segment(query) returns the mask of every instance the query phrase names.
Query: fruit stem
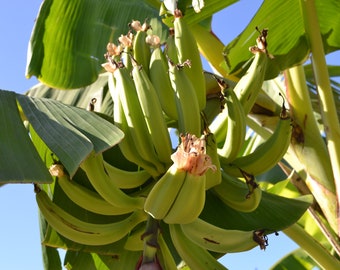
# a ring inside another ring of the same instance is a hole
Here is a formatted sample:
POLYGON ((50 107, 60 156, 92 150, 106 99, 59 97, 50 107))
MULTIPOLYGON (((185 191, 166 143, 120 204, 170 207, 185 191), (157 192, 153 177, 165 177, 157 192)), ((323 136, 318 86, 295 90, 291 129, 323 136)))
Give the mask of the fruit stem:
POLYGON ((144 244, 143 254, 142 265, 154 262, 156 262, 156 253, 159 247, 158 243, 159 227, 159 221, 155 219, 153 219, 149 214, 148 218, 145 231, 142 237, 144 244))

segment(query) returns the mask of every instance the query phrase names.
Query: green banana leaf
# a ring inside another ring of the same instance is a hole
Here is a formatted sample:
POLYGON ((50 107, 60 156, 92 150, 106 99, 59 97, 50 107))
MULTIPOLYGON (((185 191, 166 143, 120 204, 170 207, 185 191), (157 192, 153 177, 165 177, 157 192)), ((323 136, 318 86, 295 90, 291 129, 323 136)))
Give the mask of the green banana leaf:
POLYGON ((301 249, 298 249, 288 254, 280 260, 273 266, 269 269, 272 270, 282 270, 289 269, 300 270, 304 270, 315 269, 312 267, 316 267, 317 265, 308 255, 305 251, 301 249))
POLYGON ((258 230, 263 229, 270 233, 281 230, 295 223, 307 209, 310 205, 312 201, 312 196, 308 195, 297 198, 287 198, 275 195, 264 191, 262 197, 261 201, 257 209, 249 213, 245 213, 237 211, 225 205, 215 196, 213 196, 208 190, 205 208, 201 214, 201 218, 216 225, 226 229, 253 230, 258 230))
MULTIPOLYGON (((128 29, 128 23, 134 20, 138 20, 143 21, 147 18, 155 18, 158 14, 158 7, 152 6, 150 1, 140 1, 136 0, 126 1, 116 1, 108 0, 102 1, 80 0, 62 1, 64 0, 47 0, 43 2, 35 25, 32 34, 29 47, 26 73, 28 77, 35 76, 45 84, 64 89, 72 89, 82 87, 93 83, 102 69, 101 63, 105 62, 104 57, 106 50, 106 44, 110 41, 116 41, 119 36, 123 33, 127 33, 128 29)), ((153 29, 157 29, 156 21, 154 21, 153 29)))
MULTIPOLYGON (((247 48, 256 44, 255 41, 258 35, 255 26, 261 30, 266 27, 269 30, 267 40, 269 53, 275 57, 267 68, 266 80, 277 76, 278 72, 295 65, 304 62, 310 52, 310 48, 308 42, 305 32, 302 6, 298 0, 265 0, 257 12, 244 30, 232 41, 225 47, 224 52, 228 61, 226 68, 229 73, 233 73, 242 69, 242 65, 247 62, 252 55, 247 48)), ((340 48, 340 24, 338 18, 340 11, 340 3, 336 0, 327 1, 317 0, 315 2, 318 15, 318 21, 320 25, 325 53, 329 53, 340 48)))
POLYGON ((94 113, 78 108, 66 105, 60 102, 51 99, 37 98, 33 98, 7 91, 0 90, 0 106, 1 110, 0 121, 1 126, 4 127, 6 132, 1 132, 1 138, 0 151, 7 155, 1 155, 0 162, 0 181, 4 183, 15 182, 21 182, 50 183, 52 179, 47 169, 45 164, 52 164, 52 160, 50 156, 49 163, 45 163, 47 157, 43 155, 38 156, 39 147, 33 145, 28 132, 23 125, 22 117, 30 122, 31 132, 35 131, 44 141, 55 155, 57 156, 71 175, 74 174, 82 160, 92 151, 101 152, 111 147, 119 142, 124 137, 123 133, 115 126, 94 113), (18 104, 20 105, 20 111, 19 113, 18 104))
POLYGON ((119 270, 131 269, 135 269, 137 263, 139 258, 142 254, 142 252, 130 251, 126 251, 116 256, 100 255, 93 253, 89 253, 68 251, 65 256, 64 263, 67 269, 76 269, 99 270, 108 270, 112 269, 119 270))
POLYGON ((12 92, 0 90, 0 125, 3 130, 0 134, 0 183, 28 183, 32 182, 43 183, 48 183, 52 181, 52 179, 48 171, 39 156, 34 146, 29 138, 28 133, 23 124, 17 104, 17 99, 18 95, 12 92))
MULTIPOLYGON (((72 89, 86 86, 94 82, 102 69, 101 64, 105 62, 104 55, 106 51, 106 44, 110 41, 115 42, 121 34, 128 33, 128 23, 134 20, 143 21, 148 18, 157 18, 150 21, 153 33, 158 34, 164 42, 167 28, 162 22, 158 16, 161 1, 144 1, 132 0, 128 1, 116 0, 95 1, 85 0, 73 0, 69 1, 57 0, 47 0, 42 3, 32 34, 29 46, 26 73, 27 77, 35 76, 43 83, 50 86, 63 89, 72 89)), ((212 16, 212 14, 235 2, 235 0, 224 1, 214 0, 206 0, 204 9, 197 15, 191 8, 187 11, 188 23, 195 23, 212 16)))

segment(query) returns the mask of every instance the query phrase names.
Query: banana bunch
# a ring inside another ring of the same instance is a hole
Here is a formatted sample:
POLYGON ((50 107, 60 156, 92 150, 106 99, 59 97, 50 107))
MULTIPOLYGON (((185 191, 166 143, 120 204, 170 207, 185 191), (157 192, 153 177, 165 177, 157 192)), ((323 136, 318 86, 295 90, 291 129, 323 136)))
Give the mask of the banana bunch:
POLYGON ((105 216, 124 216, 116 223, 100 224, 88 223, 71 215, 53 201, 43 189, 36 188, 36 199, 41 211, 49 225, 66 238, 84 245, 106 245, 126 237, 124 249, 132 252, 143 251, 138 270, 152 263, 159 263, 163 269, 178 269, 175 257, 171 254, 173 245, 180 256, 191 269, 225 269, 212 254, 246 251, 258 245, 264 250, 266 243, 265 231, 226 230, 209 223, 200 216, 205 205, 207 190, 226 205, 240 212, 252 212, 260 205, 262 192, 254 177, 272 168, 284 155, 289 145, 291 132, 290 119, 284 104, 278 123, 272 135, 252 152, 243 154, 247 127, 247 116, 251 111, 261 88, 269 55, 266 49, 267 30, 261 31, 256 46, 249 48, 255 56, 245 75, 230 89, 225 79, 214 75, 214 84, 203 72, 200 56, 196 42, 181 12, 176 9, 173 15, 173 26, 163 47, 158 36, 152 35, 150 24, 131 21, 129 32, 119 38, 120 45, 108 43, 104 69, 109 72, 108 80, 109 90, 114 104, 113 108, 114 122, 124 133, 124 138, 117 146, 127 161, 137 165, 134 171, 123 170, 119 164, 105 160, 103 153, 91 153, 82 163, 80 167, 91 187, 86 187, 75 179, 71 179, 59 166, 51 166, 51 173, 57 177, 57 183, 69 199, 85 210, 105 216), (161 224, 171 231, 167 239, 158 227, 150 224, 161 224), (175 128, 177 137, 171 141, 169 128, 175 128), (178 147, 174 150, 171 143, 178 138, 178 147))

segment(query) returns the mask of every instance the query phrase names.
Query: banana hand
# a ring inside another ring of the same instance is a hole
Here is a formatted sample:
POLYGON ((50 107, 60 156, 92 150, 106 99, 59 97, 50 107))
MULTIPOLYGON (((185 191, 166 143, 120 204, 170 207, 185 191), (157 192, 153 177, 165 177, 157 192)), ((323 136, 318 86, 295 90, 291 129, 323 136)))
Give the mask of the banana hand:
POLYGON ((64 192, 74 203, 87 210, 97 214, 106 215, 119 215, 129 213, 132 211, 131 207, 116 207, 104 200, 99 194, 72 180, 66 175, 58 178, 58 183, 61 188, 64 192))
POLYGON ((146 214, 140 210, 133 212, 130 216, 123 220, 114 223, 106 224, 96 224, 83 221, 71 215, 54 203, 52 201, 44 190, 39 190, 36 194, 36 200, 40 210, 49 225, 62 235, 67 238, 75 242, 86 245, 106 245, 117 241, 123 238, 138 224, 146 220, 146 214))
POLYGON ((171 207, 166 215, 163 220, 169 224, 184 224, 189 223, 196 219, 204 208, 205 200, 205 182, 206 178, 204 174, 202 175, 194 175, 187 172, 185 177, 184 182, 177 195, 171 207))
POLYGON ((282 158, 285 154, 289 146, 292 130, 290 118, 287 114, 284 109, 284 113, 281 114, 279 122, 273 134, 264 142, 260 145, 251 153, 245 156, 239 157, 229 163, 222 157, 220 158, 221 166, 228 174, 235 176, 243 176, 240 171, 240 169, 245 172, 252 175, 258 175, 263 173, 267 171, 276 165, 282 158))
POLYGON ((176 166, 172 165, 168 170, 158 181, 147 196, 144 206, 144 210, 149 214, 155 219, 163 219, 166 215, 170 209, 176 198, 178 193, 182 186, 186 175, 186 171, 178 170, 176 166))
POLYGON ((150 173, 145 170, 131 171, 127 171, 116 167, 103 160, 103 164, 106 172, 115 185, 119 188, 124 189, 129 189, 138 187, 144 184, 151 177, 150 173))
POLYGON ((110 178, 106 172, 104 168, 103 158, 101 154, 92 154, 85 159, 81 165, 81 167, 85 172, 93 188, 97 191, 99 195, 109 203, 118 208, 130 208, 131 213, 137 209, 143 209, 145 199, 140 197, 132 197, 128 195, 118 188, 110 178))

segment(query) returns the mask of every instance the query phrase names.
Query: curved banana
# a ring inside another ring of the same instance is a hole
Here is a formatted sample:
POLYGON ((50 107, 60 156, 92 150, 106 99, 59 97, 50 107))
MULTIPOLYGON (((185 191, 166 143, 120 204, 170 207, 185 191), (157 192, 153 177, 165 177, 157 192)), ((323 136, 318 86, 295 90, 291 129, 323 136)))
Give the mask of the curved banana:
POLYGON ((209 133, 205 135, 206 145, 206 154, 211 158, 212 164, 216 165, 216 170, 207 170, 205 174, 206 178, 206 187, 205 185, 206 190, 207 190, 221 183, 221 171, 219 157, 217 151, 217 146, 214 134, 213 133, 209 133))
POLYGON ((235 94, 232 90, 228 90, 224 92, 226 103, 226 107, 228 112, 227 127, 225 139, 224 143, 222 148, 218 149, 218 154, 225 158, 225 162, 230 162, 234 160, 237 156, 244 144, 246 132, 246 116, 243 109, 242 105, 235 94))
POLYGON ((125 133, 129 132, 135 141, 136 150, 141 156, 144 160, 154 165, 161 174, 166 170, 164 166, 159 160, 153 144, 151 135, 148 129, 146 121, 145 116, 141 107, 140 101, 137 94, 135 85, 133 80, 126 68, 122 67, 117 69, 113 74, 115 79, 115 87, 116 91, 118 91, 121 104, 124 112, 128 127, 127 126, 128 130, 123 130, 124 134, 125 133))
POLYGON ((230 163, 226 162, 223 157, 220 158, 221 166, 227 173, 236 176, 242 176, 240 169, 245 172, 252 175, 258 175, 267 171, 276 165, 282 158, 285 154, 289 146, 292 130, 290 118, 286 113, 281 113, 280 119, 274 132, 267 140, 260 145, 251 153, 247 155, 239 157, 234 160, 230 163))
POLYGON ((150 79, 155 89, 157 94, 163 110, 168 117, 174 120, 178 120, 178 116, 175 99, 175 94, 172 88, 168 72, 168 65, 167 60, 165 56, 160 47, 156 47, 153 51, 151 55, 149 73, 150 79))
POLYGON ((255 54, 254 58, 246 73, 242 77, 236 85, 234 91, 238 97, 244 109, 246 115, 250 112, 255 102, 263 84, 266 70, 266 67, 269 60, 268 53, 266 49, 267 46, 266 37, 267 32, 263 32, 267 30, 263 30, 260 35, 257 39, 257 47, 255 46, 250 48, 250 51, 255 54))
POLYGON ((159 220, 162 219, 166 216, 174 202, 184 182, 187 173, 183 170, 178 170, 176 165, 172 165, 167 171, 157 182, 149 193, 145 201, 144 210, 154 218, 159 220))
POLYGON ((262 190, 255 182, 250 180, 248 184, 235 177, 231 176, 224 172, 222 172, 222 181, 220 185, 213 187, 214 192, 220 200, 228 206, 238 211, 245 212, 251 212, 255 210, 258 206, 261 200, 262 196, 262 190))
POLYGON ((201 121, 200 110, 197 97, 193 85, 187 76, 184 70, 185 66, 180 64, 176 65, 169 61, 169 75, 172 86, 175 92, 175 99, 178 115, 178 125, 179 133, 187 134, 186 133, 194 134, 199 137, 201 133, 201 121))
POLYGON ((159 234, 158 239, 159 250, 157 252, 157 256, 159 260, 161 265, 162 265, 163 269, 170 270, 177 270, 177 266, 172 254, 169 249, 167 244, 162 234, 159 234))
POLYGON ((140 66, 134 65, 132 72, 132 74, 140 104, 150 136, 154 146, 158 159, 167 166, 172 163, 170 157, 172 153, 171 141, 170 137, 165 119, 163 115, 162 108, 155 89, 144 69, 140 66))
POLYGON ((218 262, 216 258, 215 258, 205 249, 197 245, 193 242, 186 236, 182 230, 181 225, 177 224, 170 224, 169 226, 171 238, 174 245, 178 253, 182 259, 190 269, 201 270, 211 269, 218 270, 226 270, 226 268, 218 262))
POLYGON ((124 133, 124 137, 122 141, 118 145, 125 158, 143 168, 154 177, 157 177, 160 173, 154 165, 149 162, 145 161, 137 150, 136 142, 133 137, 130 131, 121 102, 118 91, 115 87, 115 80, 112 74, 110 74, 109 81, 109 89, 114 102, 114 122, 117 127, 121 129, 124 133))
POLYGON ((177 9, 174 13, 174 39, 177 50, 178 57, 179 63, 183 63, 188 60, 190 61, 190 69, 186 69, 185 72, 193 85, 197 98, 199 106, 199 111, 201 111, 205 108, 206 102, 205 75, 204 76, 200 53, 195 39, 188 26, 184 19, 181 11, 177 9))
POLYGON ((97 214, 106 215, 119 215, 128 213, 132 212, 131 207, 123 208, 125 207, 116 207, 104 200, 99 194, 72 180, 66 175, 62 177, 58 177, 58 183, 61 188, 64 192, 74 203, 87 210, 97 214))
POLYGON ((134 212, 125 219, 114 223, 106 224, 96 224, 83 221, 71 215, 54 203, 52 201, 44 190, 39 190, 36 194, 36 200, 42 214, 50 226, 63 236, 75 242, 86 245, 106 245, 117 241, 123 238, 138 224, 146 220, 146 214, 140 210, 134 212))
POLYGON ((204 207, 205 202, 206 188, 205 181, 206 183, 206 178, 205 174, 201 175, 195 175, 187 172, 184 182, 173 204, 170 209, 166 215, 163 219, 165 223, 172 224, 184 224, 189 223, 196 219, 200 214, 204 207))
POLYGON ((249 250, 257 246, 259 244, 254 241, 254 231, 249 231, 235 230, 225 229, 218 227, 203 220, 199 218, 191 223, 187 224, 181 224, 181 228, 186 237, 196 244, 202 248, 215 252, 221 253, 225 253, 240 252, 249 250))
POLYGON ((132 171, 128 171, 118 168, 103 160, 104 167, 106 172, 110 178, 118 188, 125 189, 135 188, 140 186, 144 184, 151 176, 149 172, 145 170, 132 171))
POLYGON ((130 208, 131 213, 137 209, 143 209, 145 198, 139 197, 132 197, 128 195, 118 188, 110 178, 106 172, 104 166, 102 154, 96 154, 92 153, 82 162, 81 167, 85 172, 93 188, 97 191, 99 195, 109 203, 118 208, 130 208))
POLYGON ((228 125, 228 110, 225 106, 222 110, 215 118, 209 126, 209 128, 210 132, 214 134, 217 145, 223 145, 224 142, 226 138, 226 136, 228 125))
POLYGON ((207 95, 206 106, 202 112, 206 125, 210 125, 219 114, 223 111, 225 102, 224 101, 224 96, 222 92, 218 93, 215 93, 207 95))

